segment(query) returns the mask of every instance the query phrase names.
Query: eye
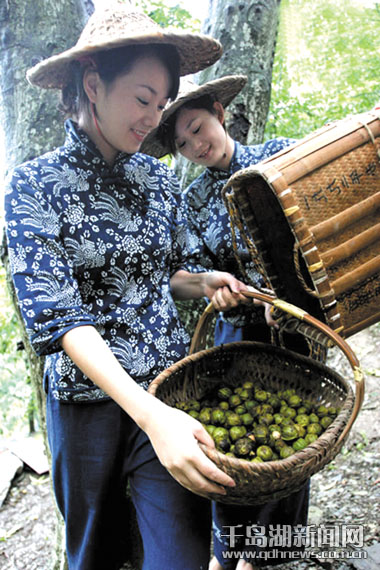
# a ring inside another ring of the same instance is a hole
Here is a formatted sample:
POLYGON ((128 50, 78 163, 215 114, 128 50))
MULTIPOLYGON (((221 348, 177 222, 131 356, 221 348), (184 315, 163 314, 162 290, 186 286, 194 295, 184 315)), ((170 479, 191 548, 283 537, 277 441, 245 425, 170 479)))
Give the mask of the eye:
POLYGON ((197 134, 200 130, 201 126, 198 126, 194 131, 193 129, 193 134, 197 134))
POLYGON ((145 106, 148 105, 148 101, 145 100, 139 97, 137 97, 137 99, 141 104, 145 106))
POLYGON ((185 141, 181 143, 177 143, 177 148, 179 149, 183 149, 185 146, 186 142, 185 141))

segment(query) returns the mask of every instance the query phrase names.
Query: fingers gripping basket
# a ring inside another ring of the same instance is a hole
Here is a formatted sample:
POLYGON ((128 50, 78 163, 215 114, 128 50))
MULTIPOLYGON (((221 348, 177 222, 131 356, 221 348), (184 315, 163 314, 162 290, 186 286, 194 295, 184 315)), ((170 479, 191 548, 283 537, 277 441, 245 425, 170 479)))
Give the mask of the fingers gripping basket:
POLYGON ((374 111, 328 124, 288 148, 264 161, 233 174, 223 191, 231 221, 232 230, 238 228, 242 233, 252 257, 261 271, 268 286, 276 292, 276 296, 303 308, 346 338, 380 320, 380 115, 374 111))
POLYGON ((327 345, 337 345, 350 362, 355 380, 355 394, 348 382, 337 373, 326 366, 310 358, 270 344, 246 341, 236 342, 207 349, 202 349, 203 338, 213 316, 212 305, 208 307, 198 322, 189 355, 160 374, 149 387, 150 392, 169 405, 174 405, 179 401, 202 398, 220 383, 236 386, 248 379, 268 390, 282 390, 286 388, 295 388, 298 394, 321 405, 327 403, 340 408, 338 416, 322 435, 313 443, 288 458, 264 463, 254 463, 225 455, 214 449, 201 445, 204 452, 218 467, 235 479, 236 487, 227 489, 227 496, 209 495, 211 499, 230 504, 260 504, 285 497, 300 489, 310 476, 318 472, 335 457, 343 445, 360 409, 364 394, 364 381, 357 358, 345 341, 327 326, 296 307, 260 293, 246 293, 249 297, 271 303, 279 311, 283 312, 304 325, 315 330, 320 340, 323 338, 327 345))

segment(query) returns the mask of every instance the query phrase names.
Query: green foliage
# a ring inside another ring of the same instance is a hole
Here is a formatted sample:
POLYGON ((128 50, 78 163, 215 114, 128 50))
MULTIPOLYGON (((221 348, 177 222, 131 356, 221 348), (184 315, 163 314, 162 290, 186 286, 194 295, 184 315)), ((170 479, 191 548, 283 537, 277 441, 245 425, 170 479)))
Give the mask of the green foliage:
POLYGON ((139 3, 139 7, 146 13, 156 22, 163 27, 171 27, 184 29, 191 32, 200 32, 201 22, 197 19, 193 18, 190 13, 179 4, 173 6, 169 6, 162 1, 156 0, 141 0, 139 3))
POLYGON ((327 121, 341 119, 350 115, 370 110, 380 98, 380 75, 379 36, 380 12, 377 5, 352 0, 282 0, 281 7, 279 32, 273 72, 271 105, 265 135, 266 140, 279 135, 300 138, 320 127, 327 121))
POLYGON ((1 293, 0 300, 0 436, 9 436, 15 432, 24 430, 29 417, 33 412, 34 407, 30 381, 23 351, 17 351, 18 343, 21 338, 21 334, 18 323, 5 291, 5 273, 3 268, 0 268, 0 289, 1 293))

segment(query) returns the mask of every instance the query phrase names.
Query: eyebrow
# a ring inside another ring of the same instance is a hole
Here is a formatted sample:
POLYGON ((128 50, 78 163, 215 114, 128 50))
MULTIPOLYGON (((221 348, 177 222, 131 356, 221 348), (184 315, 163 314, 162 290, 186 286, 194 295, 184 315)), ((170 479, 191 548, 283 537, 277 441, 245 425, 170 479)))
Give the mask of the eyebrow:
MULTIPOLYGON (((189 130, 189 129, 194 121, 198 118, 196 117, 195 117, 191 119, 190 120, 187 125, 186 124, 185 130, 189 130)), ((180 137, 176 136, 175 135, 174 140, 178 140, 178 138, 180 137)))
MULTIPOLYGON (((150 86, 151 85, 143 84, 138 84, 138 87, 142 87, 148 89, 153 95, 157 95, 157 91, 150 86)), ((166 97, 163 98, 168 99, 169 99, 169 95, 166 97)))

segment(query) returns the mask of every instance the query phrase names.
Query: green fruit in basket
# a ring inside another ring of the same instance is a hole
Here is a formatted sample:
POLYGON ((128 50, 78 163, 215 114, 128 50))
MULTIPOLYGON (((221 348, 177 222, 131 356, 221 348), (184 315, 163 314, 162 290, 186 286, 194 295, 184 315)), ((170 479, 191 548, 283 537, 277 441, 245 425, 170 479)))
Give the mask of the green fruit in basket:
POLYGON ((309 416, 309 422, 310 424, 315 423, 319 423, 319 418, 315 413, 311 413, 309 416))
POLYGON ((252 395, 250 390, 248 390, 243 388, 239 394, 242 401, 246 401, 250 399, 252 395))
POLYGON ((255 457, 252 459, 251 460, 252 463, 260 463, 264 461, 259 457, 255 456, 257 457, 255 457))
POLYGON ((286 407, 282 407, 280 411, 285 418, 289 418, 294 419, 297 414, 297 413, 295 409, 288 406, 286 407))
POLYGON ((316 413, 318 416, 320 418, 328 415, 328 409, 325 405, 321 405, 317 408, 316 413))
POLYGON ((226 452, 230 451, 231 442, 229 438, 227 437, 219 437, 221 438, 216 438, 215 441, 216 447, 218 451, 226 452))
POLYGON ((323 431, 322 426, 318 423, 312 423, 307 426, 307 433, 310 433, 315 434, 319 436, 322 432, 323 431))
MULTIPOLYGON (((277 441, 282 439, 281 436, 281 432, 277 429, 275 430, 270 430, 269 441, 270 445, 275 445, 277 441)), ((273 426, 269 426, 269 428, 271 427, 273 426)))
POLYGON ((307 444, 308 445, 312 443, 316 440, 318 439, 318 435, 316 434, 311 433, 307 433, 304 438, 307 444))
POLYGON ((269 413, 265 413, 265 414, 260 415, 258 421, 259 425, 264 425, 268 426, 273 423, 273 415, 269 413))
POLYGON ((294 388, 290 389, 291 388, 284 390, 281 394, 281 398, 287 401, 288 402, 290 397, 294 395, 295 394, 295 390, 294 388))
POLYGON ((247 429, 243 426, 234 426, 230 428, 229 433, 229 434, 231 441, 235 442, 239 439, 244 437, 247 433, 247 429))
POLYGON ((216 408, 211 411, 211 423, 215 425, 220 425, 224 424, 225 420, 225 412, 219 408, 216 408))
POLYGON ((320 419, 320 425, 321 425, 323 429, 327 429, 332 422, 333 422, 333 418, 328 416, 325 416, 320 419))
POLYGON ((271 461, 273 457, 273 452, 271 448, 266 445, 262 445, 257 448, 256 453, 257 457, 259 457, 264 461, 271 461))
POLYGON ((251 381, 247 381, 243 383, 243 388, 252 392, 254 389, 254 383, 251 381))
POLYGON ((306 399, 302 401, 302 407, 306 408, 306 410, 309 414, 314 407, 314 403, 307 399, 306 399))
POLYGON ((280 408, 281 406, 281 402, 280 398, 276 395, 275 394, 271 394, 268 399, 268 404, 273 408, 271 409, 276 410, 280 408))
POLYGON ((281 438, 275 440, 273 445, 275 450, 278 452, 280 452, 280 451, 283 447, 287 447, 287 445, 285 441, 281 438))
POLYGON ((225 411, 227 411, 229 409, 229 405, 228 401, 221 401, 218 406, 221 409, 225 411))
POLYGON ((300 406, 297 410, 297 415, 301 415, 306 414, 307 416, 308 412, 308 411, 306 407, 302 405, 303 406, 300 406))
POLYGON ((302 426, 307 426, 309 423, 309 416, 306 414, 300 414, 300 413, 296 415, 294 419, 296 423, 302 426))
POLYGON ((207 424, 206 426, 205 424, 205 428, 210 435, 213 436, 213 434, 216 428, 217 427, 211 424, 207 424))
POLYGON ((257 402, 254 400, 249 399, 251 400, 245 400, 244 405, 245 407, 247 412, 251 412, 257 405, 257 402))
POLYGON ((192 417, 196 419, 199 419, 199 412, 193 409, 189 410, 188 414, 192 417))
POLYGON ((336 417, 338 413, 337 407, 331 406, 327 408, 329 416, 334 417, 336 417))
POLYGON ((244 405, 243 404, 239 404, 241 405, 236 406, 234 410, 237 414, 242 415, 245 413, 246 413, 246 409, 244 405))
POLYGON ((275 413, 273 416, 274 422, 278 425, 282 424, 283 420, 284 420, 284 416, 280 413, 275 413))
POLYGON ((227 400, 231 397, 232 393, 233 393, 231 388, 225 386, 218 389, 217 395, 220 400, 227 400))
POLYGON ((296 394, 292 394, 288 399, 288 405, 294 408, 295 407, 300 407, 302 402, 302 398, 296 394))
POLYGON ((223 438, 227 438, 229 437, 229 433, 227 429, 224 427, 216 427, 213 433, 213 436, 214 440, 220 439, 223 438))
POLYGON ((201 405, 199 401, 193 399, 188 401, 188 406, 190 410, 193 410, 200 411, 201 405))
POLYGON ((234 408, 238 406, 242 403, 240 396, 237 394, 232 394, 229 399, 229 403, 232 408, 234 408))
POLYGON ((266 444, 268 440, 269 436, 269 431, 267 427, 263 425, 258 425, 254 428, 253 433, 254 435, 257 443, 260 444, 266 444))
POLYGON ((267 391, 260 389, 258 390, 256 390, 254 394, 254 399, 258 401, 259 402, 266 402, 268 398, 268 394, 267 391))
POLYGON ((230 451, 224 454, 229 457, 236 458, 236 455, 232 452, 230 451))
POLYGON ((306 427, 300 425, 296 423, 294 425, 298 433, 299 438, 300 437, 304 437, 306 433, 306 427))
POLYGON ((281 459, 285 459, 290 456, 294 453, 294 449, 290 446, 286 445, 280 449, 280 455, 281 459))
POLYGON ((235 449, 235 454, 240 457, 248 457, 253 450, 254 447, 251 439, 247 437, 244 437, 237 440, 234 445, 235 449))
POLYGON ((295 451, 299 451, 303 449, 307 446, 307 444, 304 438, 298 438, 297 440, 293 442, 292 446, 295 451))
POLYGON ((234 412, 229 412, 231 413, 226 414, 226 418, 225 425, 228 426, 237 426, 242 424, 242 416, 234 412))
POLYGON ((267 403, 261 403, 263 404, 259 404, 255 409, 255 411, 256 415, 260 416, 267 413, 273 413, 273 408, 267 403))
POLYGON ((211 423, 211 412, 212 412, 211 408, 207 407, 205 407, 200 410, 198 418, 201 423, 207 424, 211 423))
POLYGON ((187 412, 190 409, 188 401, 180 401, 175 404, 175 407, 179 409, 187 412))
POLYGON ((246 412, 245 413, 241 415, 242 424, 245 426, 251 426, 253 422, 253 417, 250 413, 246 412))
POLYGON ((298 438, 298 432, 295 426, 293 425, 284 425, 286 426, 281 426, 281 433, 282 439, 286 441, 290 441, 295 439, 298 438))

